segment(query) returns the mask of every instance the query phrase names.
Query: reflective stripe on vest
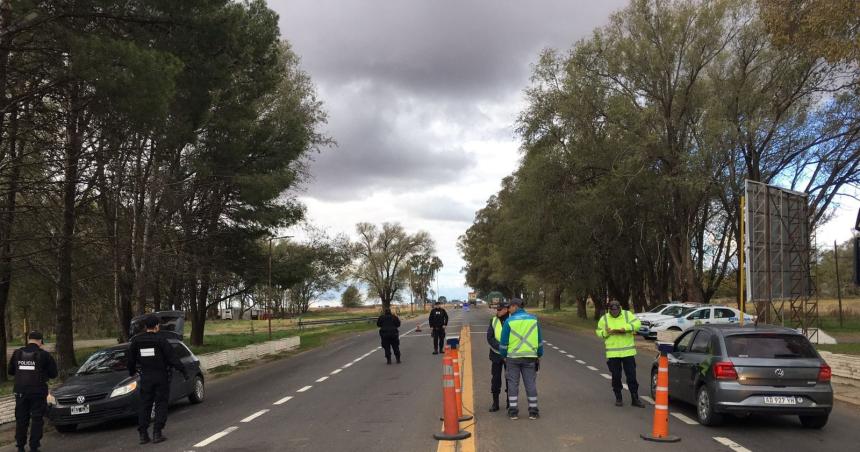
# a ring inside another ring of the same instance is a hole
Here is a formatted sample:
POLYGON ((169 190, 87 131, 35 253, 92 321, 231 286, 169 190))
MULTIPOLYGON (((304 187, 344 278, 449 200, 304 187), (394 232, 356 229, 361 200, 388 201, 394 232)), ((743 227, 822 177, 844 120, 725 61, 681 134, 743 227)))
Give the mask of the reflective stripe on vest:
MULTIPOLYGON (((499 318, 494 316, 491 322, 494 332, 494 336, 497 342, 500 343, 501 339, 502 323, 499 318)), ((496 353, 496 354, 500 354, 499 350, 492 347, 490 347, 492 351, 496 353)))
POLYGON ((539 345, 537 339, 537 321, 533 319, 519 319, 512 321, 509 318, 508 322, 510 327, 509 345, 509 349, 507 356, 511 358, 530 357, 537 357, 537 350, 539 345))

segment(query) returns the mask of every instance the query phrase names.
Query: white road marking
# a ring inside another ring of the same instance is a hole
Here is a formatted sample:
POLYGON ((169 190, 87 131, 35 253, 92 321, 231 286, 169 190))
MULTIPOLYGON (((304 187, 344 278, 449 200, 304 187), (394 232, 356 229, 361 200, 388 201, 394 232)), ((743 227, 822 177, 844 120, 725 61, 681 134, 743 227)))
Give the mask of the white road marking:
POLYGON ((351 366, 352 366, 353 363, 351 362, 349 363, 348 363, 342 366, 343 369, 347 368, 351 366))
POLYGON ((322 382, 328 379, 330 377, 328 376, 324 376, 316 380, 316 382, 322 382))
POLYGON ((269 411, 268 409, 264 409, 257 412, 241 420, 240 422, 245 423, 251 422, 253 420, 260 416, 261 416, 269 411))
POLYGON ((597 371, 599 370, 595 367, 589 365, 588 367, 587 365, 587 368, 593 371, 597 371))
POLYGON ((567 357, 571 358, 575 358, 575 356, 568 354, 567 353, 567 357))
POLYGON ((599 374, 604 378, 607 379, 611 379, 611 375, 604 373, 599 374))
POLYGON ((296 392, 304 392, 312 388, 313 387, 309 385, 297 390, 296 392))
POLYGON ((627 384, 625 383, 622 384, 622 385, 625 390, 629 390, 629 388, 627 384))
POLYGON ((740 445, 728 438, 722 437, 713 437, 713 439, 722 444, 728 447, 736 452, 751 452, 750 450, 740 445))
POLYGON ((559 349, 560 353, 564 354, 568 353, 564 350, 560 350, 559 349))
POLYGON ((357 358, 352 361, 353 363, 357 363, 358 362, 364 358, 364 356, 362 356, 357 358))
POLYGON ((651 404, 655 404, 654 400, 652 399, 648 396, 640 396, 641 399, 646 401, 647 402, 651 404))
POLYGON ((344 369, 337 369, 333 371, 330 374, 330 375, 334 375, 339 373, 344 369))
POLYGON ((672 412, 670 412, 671 415, 685 423, 689 425, 694 425, 698 424, 698 422, 680 413, 672 412))
POLYGON ((577 363, 584 365, 586 364, 586 362, 582 360, 576 360, 577 363))
POLYGON ((220 432, 215 434, 204 440, 194 445, 193 447, 204 447, 212 443, 234 431, 239 428, 235 426, 232 426, 220 432))
POLYGON ((273 405, 280 405, 292 399, 294 397, 292 396, 287 396, 273 403, 273 405))

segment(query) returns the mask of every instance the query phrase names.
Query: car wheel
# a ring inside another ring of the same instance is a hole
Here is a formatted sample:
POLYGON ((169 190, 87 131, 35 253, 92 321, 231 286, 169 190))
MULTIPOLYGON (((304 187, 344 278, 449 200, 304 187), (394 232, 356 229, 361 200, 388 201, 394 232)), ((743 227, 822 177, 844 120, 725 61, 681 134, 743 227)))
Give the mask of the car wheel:
POLYGON ((64 424, 62 425, 56 425, 54 426, 57 431, 61 433, 70 433, 75 432, 77 428, 77 424, 64 424))
POLYGON ((193 391, 189 394, 188 398, 191 403, 195 404, 203 402, 205 394, 205 387, 203 379, 200 375, 196 375, 195 379, 193 391))
POLYGON ((696 400, 697 417, 700 424, 707 426, 716 426, 722 423, 722 415, 714 411, 715 402, 711 393, 708 389, 707 385, 703 385, 699 387, 696 400))
POLYGON ((650 395, 652 399, 656 401, 656 391, 658 375, 658 369, 654 368, 651 373, 650 395))
POLYGON ((681 328, 677 327, 676 327, 672 326, 674 327, 669 327, 668 330, 673 331, 682 331, 681 328))
POLYGON ((821 429, 827 424, 828 420, 829 414, 824 415, 810 416, 805 416, 803 415, 799 416, 801 424, 806 428, 815 429, 821 429))

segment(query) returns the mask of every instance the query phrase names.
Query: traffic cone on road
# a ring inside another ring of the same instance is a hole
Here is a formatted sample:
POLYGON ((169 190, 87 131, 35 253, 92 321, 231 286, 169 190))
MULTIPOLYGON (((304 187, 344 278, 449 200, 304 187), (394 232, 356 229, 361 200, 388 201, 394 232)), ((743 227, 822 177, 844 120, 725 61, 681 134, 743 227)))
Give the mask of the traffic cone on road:
POLYGON ((415 332, 420 332, 422 331, 420 326, 421 324, 420 322, 416 325, 415 332))
POLYGON ((449 440, 454 441, 464 439, 471 436, 470 432, 459 429, 459 421, 457 413, 454 371, 453 359, 447 347, 446 353, 443 359, 443 399, 444 425, 443 432, 433 434, 434 438, 438 440, 449 440))
POLYGON ((669 413, 668 404, 669 400, 668 389, 668 358, 666 352, 662 351, 658 361, 658 372, 656 388, 654 416, 652 432, 650 435, 641 434, 642 439, 658 442, 679 442, 681 438, 669 434, 668 421, 669 413))
POLYGON ((473 419, 473 416, 469 415, 463 415, 462 404, 462 377, 460 369, 460 363, 459 352, 457 348, 452 348, 451 353, 453 360, 453 369, 454 373, 455 389, 457 413, 459 421, 464 421, 473 419))

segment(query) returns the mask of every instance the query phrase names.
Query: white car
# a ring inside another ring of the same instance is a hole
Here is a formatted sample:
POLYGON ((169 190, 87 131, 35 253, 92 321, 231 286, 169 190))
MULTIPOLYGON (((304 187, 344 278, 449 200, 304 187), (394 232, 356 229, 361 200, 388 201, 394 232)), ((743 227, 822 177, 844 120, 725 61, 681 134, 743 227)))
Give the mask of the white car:
POLYGON ((688 303, 667 303, 665 304, 661 304, 646 312, 640 313, 636 313, 635 315, 643 324, 659 318, 679 316, 685 307, 695 307, 699 306, 698 304, 688 303))
MULTIPOLYGON (((646 337, 651 338, 656 338, 657 332, 670 330, 681 331, 685 331, 691 327, 702 324, 735 324, 739 322, 741 312, 734 308, 722 306, 704 306, 697 308, 684 308, 689 310, 684 312, 684 314, 676 317, 657 319, 653 321, 648 329, 646 337)), ((755 322, 755 316, 748 314, 744 314, 744 318, 745 322, 755 322)))

